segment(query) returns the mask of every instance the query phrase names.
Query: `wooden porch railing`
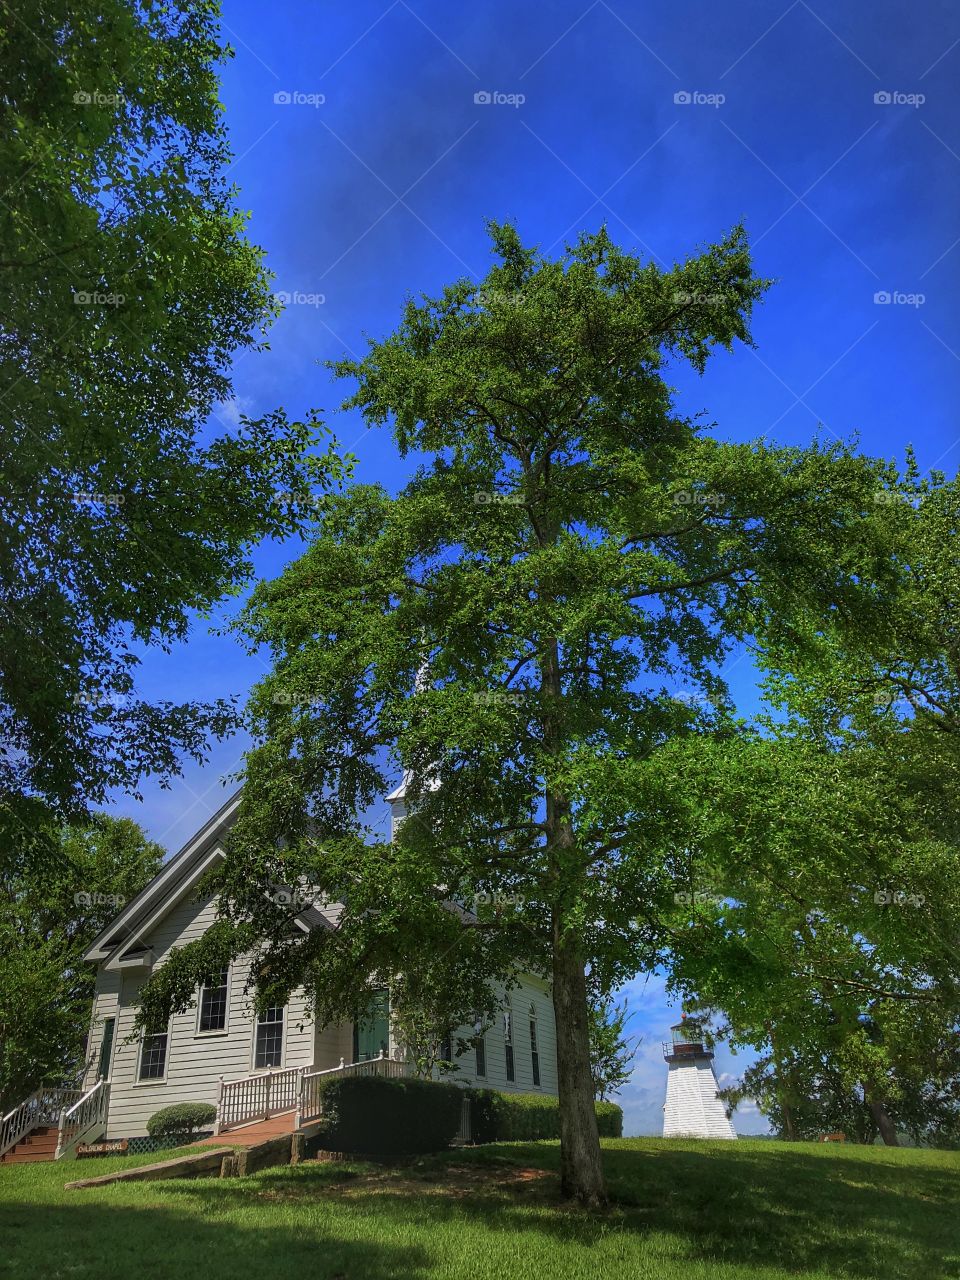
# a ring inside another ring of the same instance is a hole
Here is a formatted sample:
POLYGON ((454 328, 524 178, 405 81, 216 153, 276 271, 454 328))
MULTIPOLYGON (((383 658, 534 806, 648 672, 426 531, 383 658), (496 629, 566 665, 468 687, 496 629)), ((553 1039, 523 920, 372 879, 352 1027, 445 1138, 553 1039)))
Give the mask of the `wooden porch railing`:
POLYGON ((0 1156, 5 1154, 33 1129, 40 1126, 56 1125, 63 1110, 82 1098, 83 1090, 74 1088, 49 1087, 36 1090, 30 1096, 0 1119, 0 1156))
POLYGON ((397 1078, 413 1073, 412 1064, 392 1059, 382 1052, 379 1057, 348 1065, 342 1058, 337 1067, 316 1071, 310 1066, 265 1073, 227 1082, 221 1079, 214 1132, 218 1134, 231 1127, 267 1118, 279 1112, 296 1110, 295 1128, 321 1114, 320 1087, 323 1081, 333 1076, 342 1077, 373 1075, 397 1078))
POLYGON ((312 1068, 290 1068, 279 1072, 270 1071, 235 1081, 224 1082, 221 1077, 217 1109, 217 1115, 214 1132, 218 1134, 226 1128, 255 1120, 268 1119, 272 1114, 297 1108, 301 1076, 312 1068))
POLYGON ((322 1113, 322 1083, 331 1077, 346 1078, 354 1076, 382 1076, 388 1078, 400 1078, 413 1073, 413 1065, 405 1061, 390 1059, 382 1050, 379 1057, 347 1065, 342 1057, 339 1066, 316 1072, 305 1072, 302 1077, 295 1128, 300 1128, 302 1124, 318 1118, 322 1113))
POLYGON ((109 1102, 110 1085, 104 1079, 99 1079, 94 1086, 70 1107, 61 1112, 58 1125, 58 1139, 55 1159, 71 1158, 75 1154, 77 1146, 82 1142, 94 1141, 102 1135, 106 1128, 109 1102))

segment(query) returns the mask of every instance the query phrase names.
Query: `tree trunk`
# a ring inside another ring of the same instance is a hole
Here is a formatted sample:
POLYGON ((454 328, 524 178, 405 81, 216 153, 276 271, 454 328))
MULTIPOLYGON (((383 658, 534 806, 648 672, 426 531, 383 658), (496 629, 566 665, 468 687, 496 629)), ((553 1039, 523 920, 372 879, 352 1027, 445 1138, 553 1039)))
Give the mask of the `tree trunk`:
POLYGON ((900 1146, 895 1126, 882 1102, 873 1096, 865 1088, 865 1094, 870 1113, 885 1146, 900 1146))
POLYGON ((561 1191, 563 1196, 591 1207, 600 1207, 606 1203, 606 1196, 590 1066, 586 987, 583 958, 574 942, 562 938, 555 919, 553 946, 553 1003, 555 1012, 561 1149, 561 1191))
POLYGON ((769 1037, 774 1064, 776 1087, 781 1110, 783 1138, 788 1141, 796 1141, 796 1129, 792 1102, 788 1099, 792 1098, 791 1082, 788 1073, 784 1066, 780 1048, 779 1035, 769 1021, 766 1025, 769 1037))
MULTIPOLYGON (((569 798, 553 786, 548 772, 545 791, 545 819, 549 876, 552 900, 551 925, 553 988, 556 1034, 561 1154, 561 1190, 564 1197, 594 1208, 606 1203, 590 1056, 587 995, 584 958, 575 931, 567 926, 566 912, 569 902, 576 901, 587 884, 587 868, 574 839, 569 798)), ((541 670, 541 688, 549 707, 543 723, 544 744, 548 756, 559 761, 563 755, 563 739, 558 722, 562 693, 559 645, 555 637, 544 644, 546 656, 541 670)))
POLYGON ((783 1138, 787 1141, 796 1141, 796 1129, 793 1117, 793 1110, 792 1106, 781 1098, 781 1111, 783 1123, 783 1138))

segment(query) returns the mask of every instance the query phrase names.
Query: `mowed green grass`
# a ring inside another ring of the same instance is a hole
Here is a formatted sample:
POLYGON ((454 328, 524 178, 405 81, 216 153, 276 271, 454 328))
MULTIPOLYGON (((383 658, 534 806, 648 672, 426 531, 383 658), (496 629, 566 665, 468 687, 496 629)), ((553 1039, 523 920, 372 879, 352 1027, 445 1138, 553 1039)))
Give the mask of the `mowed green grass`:
POLYGON ((40 1280, 185 1280, 294 1280, 560 1280, 593 1277, 639 1280, 783 1280, 787 1277, 941 1280, 960 1276, 960 1153, 753 1141, 722 1142, 628 1139, 603 1142, 613 1208, 603 1216, 565 1207, 557 1199, 558 1148, 555 1143, 500 1144, 444 1154, 404 1167, 313 1164, 268 1170, 247 1179, 175 1181, 64 1191, 65 1180, 150 1162, 150 1157, 0 1167, 0 1275, 40 1280))

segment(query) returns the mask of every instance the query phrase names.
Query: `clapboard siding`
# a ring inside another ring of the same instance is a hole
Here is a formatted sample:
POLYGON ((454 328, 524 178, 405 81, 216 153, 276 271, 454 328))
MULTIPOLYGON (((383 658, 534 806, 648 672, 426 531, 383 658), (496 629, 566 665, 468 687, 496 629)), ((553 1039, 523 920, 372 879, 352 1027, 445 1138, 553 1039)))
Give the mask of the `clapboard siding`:
POLYGON ((703 1058, 669 1063, 666 1103, 664 1107, 663 1137, 667 1138, 688 1136, 709 1138, 734 1139, 736 1134, 717 1093, 717 1083, 710 1059, 703 1058))
MULTIPOLYGON (((182 1101, 216 1102, 220 1078, 231 1080, 248 1076, 253 1070, 254 1022, 250 995, 244 990, 250 967, 240 960, 231 967, 227 1031, 222 1033, 198 1035, 196 1003, 171 1019, 166 1081, 138 1082, 139 1042, 131 1039, 138 990, 146 976, 138 970, 122 973, 116 1041, 112 1071, 108 1138, 144 1135, 148 1118, 160 1108, 182 1101)), ((155 954, 155 966, 161 965, 171 950, 201 936, 216 918, 213 902, 199 902, 191 896, 172 907, 147 940, 155 954)), ((287 1007, 281 1068, 308 1066, 314 1061, 314 1028, 306 1014, 303 992, 295 992, 287 1007)), ((106 1008, 107 992, 97 1003, 98 1010, 106 1008)))
MULTIPOLYGON (((555 1019, 552 1002, 547 984, 529 975, 508 993, 513 1017, 513 1033, 515 1081, 511 1083, 506 1078, 506 1060, 503 1016, 499 1014, 485 1035, 486 1057, 486 1077, 477 1077, 475 1052, 471 1049, 454 1061, 460 1069, 448 1077, 458 1082, 509 1092, 535 1092, 556 1095, 557 1091, 555 1019), (531 1044, 529 1033, 529 1012, 532 1005, 536 1012, 540 1066, 540 1086, 535 1086, 533 1080, 531 1044)), ((459 1036, 472 1036, 473 1028, 465 1026, 459 1029, 459 1036)))
POLYGON ((352 1023, 345 1023, 326 1027, 315 1031, 313 1060, 318 1071, 338 1066, 342 1058, 347 1063, 352 1062, 353 1050, 353 1032, 352 1023))
MULTIPOLYGON (((220 1079, 235 1080, 253 1073, 254 1023, 250 994, 245 991, 250 965, 240 960, 231 967, 228 1026, 224 1033, 197 1034, 197 1005, 171 1019, 165 1081, 138 1082, 139 1041, 131 1038, 139 988, 146 976, 142 970, 117 971, 99 968, 88 1056, 87 1085, 94 1083, 104 1017, 117 1016, 112 1066, 108 1138, 144 1135, 148 1118, 161 1108, 182 1101, 216 1102, 220 1079)), ((507 1082, 503 1020, 499 1015, 486 1034, 486 1077, 476 1077, 474 1050, 468 1050, 457 1062, 459 1070, 451 1077, 459 1082, 508 1091, 556 1094, 556 1040, 553 1006, 546 983, 530 975, 509 993, 513 1013, 515 1082, 507 1082), (528 1011, 536 1009, 541 1079, 539 1089, 533 1084, 528 1011)), ((351 1022, 318 1029, 308 1014, 302 990, 293 994, 286 1011, 282 1068, 315 1066, 319 1071, 352 1060, 353 1031, 351 1022)), ((202 936, 216 918, 213 901, 199 901, 191 895, 174 904, 144 941, 153 949, 155 968, 163 964, 172 949, 202 936)), ((469 1037, 473 1030, 464 1026, 459 1034, 469 1037)))
MULTIPOLYGON (((96 978, 94 1000, 90 1028, 88 1035, 83 1086, 87 1090, 96 1082, 105 1018, 117 1016, 120 1002, 121 976, 119 972, 107 970, 100 966, 96 978)), ((115 1055, 117 1045, 117 1037, 115 1032, 113 1049, 115 1055)))

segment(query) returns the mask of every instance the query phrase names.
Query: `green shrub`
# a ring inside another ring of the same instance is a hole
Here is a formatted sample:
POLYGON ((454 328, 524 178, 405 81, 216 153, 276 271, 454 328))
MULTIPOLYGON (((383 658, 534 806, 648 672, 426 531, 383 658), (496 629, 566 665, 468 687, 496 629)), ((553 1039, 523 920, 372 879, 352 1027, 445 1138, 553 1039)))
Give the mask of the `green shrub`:
POLYGON ((212 1124, 216 1117, 216 1108, 213 1104, 200 1102, 185 1102, 172 1105, 162 1109, 152 1115, 147 1122, 146 1129, 151 1138, 176 1137, 188 1141, 196 1131, 212 1124))
POLYGON ((601 1137, 619 1138, 623 1137, 623 1115, 622 1108, 614 1103, 605 1101, 594 1103, 597 1116, 599 1133, 601 1137))
MULTIPOLYGON (((469 1092, 472 1098, 471 1119, 472 1141, 480 1143, 496 1141, 553 1139, 560 1137, 559 1105, 556 1096, 518 1093, 510 1094, 488 1089, 474 1089, 469 1092)), ((622 1110, 615 1103, 597 1102, 595 1106, 600 1137, 622 1137, 622 1110)))
POLYGON ((349 1152, 391 1155, 437 1151, 449 1146, 459 1127, 464 1090, 456 1085, 412 1078, 390 1079, 377 1076, 362 1076, 327 1080, 320 1086, 323 1115, 308 1143, 308 1151, 317 1148, 349 1152))

